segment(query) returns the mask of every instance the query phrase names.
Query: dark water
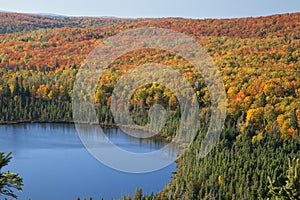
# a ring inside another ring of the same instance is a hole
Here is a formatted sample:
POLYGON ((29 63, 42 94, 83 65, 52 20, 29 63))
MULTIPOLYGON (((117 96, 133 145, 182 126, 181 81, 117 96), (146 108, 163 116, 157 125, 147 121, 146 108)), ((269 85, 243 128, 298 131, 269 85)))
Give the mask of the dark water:
MULTIPOLYGON (((171 180, 172 172, 176 170, 175 163, 158 171, 142 174, 132 174, 120 172, 105 166, 89 154, 82 144, 78 136, 74 125, 62 124, 21 124, 17 125, 4 125, 0 126, 0 151, 9 152, 13 152, 13 158, 11 162, 4 170, 8 170, 19 173, 24 181, 23 193, 18 193, 19 199, 44 200, 76 200, 77 197, 93 197, 93 199, 99 199, 102 197, 109 199, 122 197, 128 194, 132 195, 137 187, 141 187, 144 193, 159 192, 171 180)), ((106 134, 115 144, 127 150, 135 152, 147 152, 159 149, 166 144, 161 141, 156 141, 136 139, 128 136, 117 129, 108 129, 106 134)))

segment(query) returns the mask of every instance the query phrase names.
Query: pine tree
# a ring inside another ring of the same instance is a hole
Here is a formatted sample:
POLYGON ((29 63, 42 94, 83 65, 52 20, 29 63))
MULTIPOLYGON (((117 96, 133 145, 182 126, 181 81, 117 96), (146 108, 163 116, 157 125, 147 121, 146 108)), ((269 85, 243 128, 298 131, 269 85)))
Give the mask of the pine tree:
POLYGON ((299 126, 298 122, 297 117, 296 109, 294 109, 291 116, 290 122, 293 129, 298 131, 298 135, 299 133, 299 126))
POLYGON ((6 154, 6 155, 2 152, 0 152, 0 196, 1 198, 1 194, 7 196, 14 197, 12 198, 17 198, 17 197, 16 193, 15 195, 13 189, 15 189, 19 191, 22 191, 23 181, 21 177, 17 174, 10 173, 9 171, 7 172, 1 172, 1 169, 7 165, 10 161, 12 157, 11 158, 11 153, 6 154))
POLYGON ((142 200, 143 195, 142 194, 142 189, 137 188, 134 194, 133 200, 142 200))
POLYGON ((295 160, 294 158, 291 165, 291 162, 289 158, 289 168, 287 172, 287 178, 286 183, 284 186, 280 186, 278 187, 274 186, 272 181, 271 181, 270 177, 268 177, 270 185, 269 187, 268 198, 266 199, 273 200, 300 200, 300 186, 299 165, 299 159, 295 160))
POLYGON ((57 57, 55 60, 55 67, 54 65, 55 69, 59 68, 59 65, 57 57))
POLYGON ((266 96, 264 92, 263 92, 260 97, 259 107, 260 106, 261 107, 265 107, 267 102, 266 101, 266 96))

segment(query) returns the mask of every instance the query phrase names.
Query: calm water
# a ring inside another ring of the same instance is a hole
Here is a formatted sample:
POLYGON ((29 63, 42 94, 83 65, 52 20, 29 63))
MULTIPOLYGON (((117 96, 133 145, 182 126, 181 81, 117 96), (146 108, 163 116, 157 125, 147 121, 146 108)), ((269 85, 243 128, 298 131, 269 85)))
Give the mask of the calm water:
MULTIPOLYGON (((23 179, 24 183, 23 193, 18 193, 19 199, 44 200, 76 200, 77 197, 93 197, 93 199, 98 199, 103 196, 105 199, 118 198, 128 194, 132 195, 137 187, 142 187, 144 193, 158 192, 171 180, 172 172, 176 170, 175 163, 161 170, 149 173, 141 174, 132 174, 120 172, 105 166, 89 154, 82 144, 78 136, 74 125, 62 124, 20 124, 18 125, 0 126, 0 150, 5 152, 12 151, 13 157, 12 162, 4 169, 19 173, 23 179)), ((159 149, 165 145, 162 141, 156 141, 136 139, 128 136, 117 129, 108 129, 106 134, 115 144, 127 150, 134 152, 147 152, 159 149)))

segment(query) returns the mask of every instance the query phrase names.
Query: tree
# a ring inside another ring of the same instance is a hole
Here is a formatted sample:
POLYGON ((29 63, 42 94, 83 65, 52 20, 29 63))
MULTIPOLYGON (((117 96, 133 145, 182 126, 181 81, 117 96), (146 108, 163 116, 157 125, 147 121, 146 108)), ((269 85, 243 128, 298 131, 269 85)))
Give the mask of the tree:
POLYGON ((2 195, 9 196, 14 198, 18 198, 17 197, 16 193, 15 195, 13 189, 15 189, 22 192, 23 180, 18 174, 14 174, 8 171, 6 172, 2 172, 1 169, 7 165, 10 161, 12 157, 11 156, 12 153, 11 152, 5 155, 3 152, 0 152, 0 196, 2 195))
POLYGON ((58 69, 59 67, 59 63, 57 57, 55 60, 55 66, 54 64, 55 69, 58 69))
POLYGON ((252 137, 255 133, 256 131, 263 130, 264 126, 264 108, 260 107, 261 108, 251 109, 247 110, 246 121, 245 125, 241 126, 241 132, 246 134, 247 135, 252 137))
POLYGON ((298 122, 296 109, 294 109, 292 113, 290 121, 291 125, 291 126, 295 131, 296 129, 298 133, 299 130, 299 127, 298 122))
POLYGON ((142 200, 143 194, 142 193, 142 189, 136 188, 134 195, 133 200, 142 200))
POLYGON ((13 97, 19 95, 20 93, 19 94, 20 89, 19 84, 19 80, 17 76, 15 79, 15 80, 13 88, 13 92, 11 93, 13 93, 13 97))
POLYGON ((260 97, 259 107, 260 106, 261 107, 265 107, 267 102, 266 101, 266 96, 264 92, 263 92, 260 97))
POLYGON ((266 199, 275 200, 299 200, 300 198, 300 183, 299 168, 298 170, 299 164, 299 159, 295 160, 294 158, 292 165, 290 160, 289 158, 289 168, 287 172, 287 178, 286 183, 284 186, 280 186, 278 187, 274 186, 272 181, 271 181, 270 177, 268 177, 270 185, 269 187, 268 198, 266 199))

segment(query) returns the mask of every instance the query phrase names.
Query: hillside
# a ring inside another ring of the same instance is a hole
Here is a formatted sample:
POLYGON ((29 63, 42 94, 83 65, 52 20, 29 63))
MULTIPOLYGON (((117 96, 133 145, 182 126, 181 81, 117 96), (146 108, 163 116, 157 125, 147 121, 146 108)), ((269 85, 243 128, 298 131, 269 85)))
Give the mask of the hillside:
POLYGON ((0 34, 9 33, 20 32, 36 30, 41 29, 49 29, 65 27, 72 27, 83 28, 92 26, 96 27, 100 27, 118 24, 125 24, 138 21, 131 19, 107 18, 87 18, 83 17, 79 18, 75 17, 55 16, 43 15, 42 14, 38 15, 30 14, 14 13, 0 12, 0 34))
MULTIPOLYGON (((0 76, 0 123, 43 121, 41 122, 72 122, 71 102, 73 85, 76 74, 83 61, 92 49, 104 39, 126 30, 141 27, 155 27, 168 28, 188 35, 196 39, 212 57, 222 75, 227 95, 227 117, 220 142, 210 155, 204 159, 199 159, 197 153, 201 143, 202 131, 187 153, 178 160, 178 171, 173 180, 158 197, 177 199, 183 196, 187 199, 199 199, 217 197, 221 199, 256 199, 261 196, 266 197, 268 189, 267 176, 271 176, 279 184, 285 181, 282 174, 287 168, 287 157, 300 157, 300 50, 300 13, 277 15, 265 17, 234 19, 188 19, 178 18, 142 19, 52 17, 12 13, 0 13, 0 76)), ((193 66, 184 59, 171 53, 153 49, 142 49, 122 56, 113 62, 100 80, 95 99, 99 121, 109 125, 115 121, 110 112, 111 93, 119 78, 128 70, 145 63, 158 63, 172 66, 186 77, 196 92, 201 109, 200 117, 202 125, 206 123, 210 104, 210 98, 202 77, 194 74, 193 66), (196 80, 200 82, 200 87, 195 85, 196 80)), ((171 137, 178 128, 178 117, 179 109, 178 102, 172 93, 162 86, 153 84, 141 88, 136 91, 130 102, 132 116, 140 125, 147 122, 147 112, 151 106, 157 102, 170 110, 172 115, 161 134, 171 137)))

